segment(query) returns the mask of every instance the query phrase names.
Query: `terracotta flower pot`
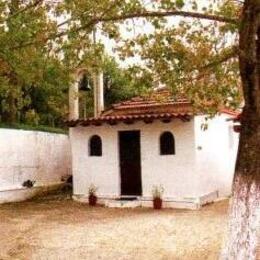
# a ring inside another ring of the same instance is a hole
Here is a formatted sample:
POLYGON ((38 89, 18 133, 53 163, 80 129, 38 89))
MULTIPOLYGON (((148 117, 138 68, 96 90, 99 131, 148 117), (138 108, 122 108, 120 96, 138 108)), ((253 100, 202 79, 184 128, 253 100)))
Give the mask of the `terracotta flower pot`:
POLYGON ((153 205, 154 209, 161 209, 162 207, 162 199, 160 198, 154 198, 153 201, 153 205))
POLYGON ((89 195, 88 199, 90 207, 91 206, 95 206, 97 203, 97 196, 93 195, 89 195))

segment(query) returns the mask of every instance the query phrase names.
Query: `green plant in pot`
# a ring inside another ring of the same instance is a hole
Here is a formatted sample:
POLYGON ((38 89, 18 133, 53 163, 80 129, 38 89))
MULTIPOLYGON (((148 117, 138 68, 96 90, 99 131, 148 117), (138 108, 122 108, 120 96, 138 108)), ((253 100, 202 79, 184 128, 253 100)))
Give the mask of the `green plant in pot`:
POLYGON ((161 209, 162 207, 162 196, 164 191, 164 187, 163 189, 162 185, 158 185, 160 186, 153 186, 152 192, 153 198, 153 208, 156 209, 161 209))
POLYGON ((89 187, 88 192, 88 201, 90 206, 95 206, 97 203, 97 196, 96 191, 97 193, 97 187, 93 184, 92 183, 89 187))

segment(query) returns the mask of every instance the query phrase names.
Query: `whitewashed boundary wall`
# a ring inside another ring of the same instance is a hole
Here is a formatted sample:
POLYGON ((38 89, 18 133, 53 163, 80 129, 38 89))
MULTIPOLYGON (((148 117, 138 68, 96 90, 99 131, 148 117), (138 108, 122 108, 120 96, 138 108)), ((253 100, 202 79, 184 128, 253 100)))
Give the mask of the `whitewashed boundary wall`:
POLYGON ((71 159, 69 139, 67 135, 34 131, 30 131, 7 129, 0 129, 0 202, 6 202, 23 200, 31 196, 30 193, 35 193, 34 189, 39 189, 39 187, 43 187, 54 186, 61 183, 62 177, 70 174, 71 164, 71 159), (35 188, 31 189, 27 189, 22 186, 23 182, 27 180, 35 181, 35 188))

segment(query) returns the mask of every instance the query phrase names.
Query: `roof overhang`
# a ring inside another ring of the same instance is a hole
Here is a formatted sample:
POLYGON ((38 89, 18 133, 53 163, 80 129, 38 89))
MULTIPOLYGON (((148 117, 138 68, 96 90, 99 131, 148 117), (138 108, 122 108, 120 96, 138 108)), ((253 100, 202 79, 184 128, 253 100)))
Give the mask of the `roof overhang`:
POLYGON ((155 120, 159 120, 164 123, 169 123, 172 119, 176 118, 181 120, 185 122, 191 121, 190 120, 193 115, 193 113, 160 113, 162 114, 130 115, 106 116, 102 116, 97 118, 91 117, 93 118, 90 118, 75 120, 66 121, 66 123, 69 127, 84 126, 82 127, 93 126, 100 126, 103 124, 115 125, 122 122, 123 123, 130 125, 128 124, 133 124, 138 121, 142 121, 147 124, 153 123, 155 120))

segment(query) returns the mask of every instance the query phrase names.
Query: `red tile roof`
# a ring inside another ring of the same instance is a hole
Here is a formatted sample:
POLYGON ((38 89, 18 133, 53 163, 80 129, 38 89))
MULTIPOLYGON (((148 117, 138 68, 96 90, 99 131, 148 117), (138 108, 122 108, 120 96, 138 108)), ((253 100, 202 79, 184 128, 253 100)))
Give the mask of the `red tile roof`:
POLYGON ((190 102, 186 99, 179 99, 173 100, 172 96, 170 92, 166 90, 157 90, 151 95, 147 97, 135 97, 130 100, 119 103, 112 106, 112 108, 102 113, 102 116, 110 116, 133 115, 144 115, 163 114, 168 113, 178 115, 190 115, 194 114, 193 108, 190 102))
MULTIPOLYGON (((173 99, 172 94, 168 90, 164 89, 160 89, 155 91, 150 95, 146 97, 135 97, 129 100, 125 101, 112 105, 112 108, 107 110, 102 113, 100 117, 96 118, 92 117, 68 122, 68 125, 71 127, 78 125, 86 126, 91 125, 100 125, 104 122, 114 125, 118 122, 122 121, 127 124, 130 124, 137 120, 142 120, 146 123, 150 123, 154 121, 152 120, 159 119, 165 122, 169 122, 173 118, 179 118, 185 121, 189 121, 190 117, 196 114, 192 105, 187 99, 183 98, 173 99)), ((235 113, 226 109, 221 112, 236 116, 235 113)))
POLYGON ((193 107, 190 102, 186 99, 181 99, 173 100, 170 92, 166 90, 158 90, 154 92, 154 93, 147 97, 135 97, 130 100, 122 102, 112 105, 112 108, 107 110, 102 113, 100 117, 96 118, 93 117, 80 120, 72 121, 68 122, 68 126, 73 126, 80 125, 84 126, 93 125, 101 125, 103 121, 112 125, 117 123, 118 121, 122 121, 127 124, 130 124, 137 120, 142 120, 147 123, 151 123, 154 119, 160 119, 165 122, 169 121, 173 118, 179 118, 185 121, 189 120, 190 116, 194 115, 193 107))

